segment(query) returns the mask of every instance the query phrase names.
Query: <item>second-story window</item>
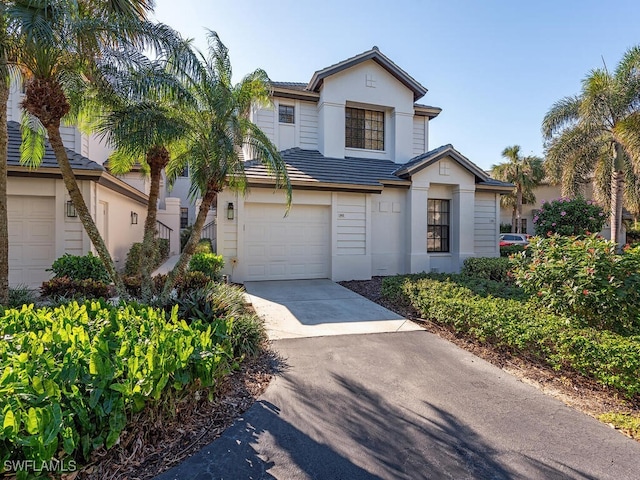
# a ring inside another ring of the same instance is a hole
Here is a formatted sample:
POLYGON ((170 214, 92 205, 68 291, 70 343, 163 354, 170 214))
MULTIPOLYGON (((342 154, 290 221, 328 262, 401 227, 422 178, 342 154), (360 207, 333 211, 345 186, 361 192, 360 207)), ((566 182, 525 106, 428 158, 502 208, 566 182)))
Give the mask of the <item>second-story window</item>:
POLYGON ((347 107, 345 110, 345 143, 346 147, 367 149, 372 150, 384 150, 384 112, 347 107))
POLYGON ((287 105, 279 105, 279 122, 282 123, 295 124, 295 107, 287 105))

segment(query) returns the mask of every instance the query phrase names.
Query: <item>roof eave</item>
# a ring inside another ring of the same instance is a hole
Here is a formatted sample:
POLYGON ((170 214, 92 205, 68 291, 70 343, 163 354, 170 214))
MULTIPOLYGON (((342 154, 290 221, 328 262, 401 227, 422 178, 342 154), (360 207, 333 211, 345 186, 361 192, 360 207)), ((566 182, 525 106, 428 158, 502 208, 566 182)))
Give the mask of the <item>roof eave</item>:
POLYGON ((437 107, 430 107, 414 106, 414 114, 417 116, 425 116, 431 119, 435 118, 441 113, 442 109, 437 107))

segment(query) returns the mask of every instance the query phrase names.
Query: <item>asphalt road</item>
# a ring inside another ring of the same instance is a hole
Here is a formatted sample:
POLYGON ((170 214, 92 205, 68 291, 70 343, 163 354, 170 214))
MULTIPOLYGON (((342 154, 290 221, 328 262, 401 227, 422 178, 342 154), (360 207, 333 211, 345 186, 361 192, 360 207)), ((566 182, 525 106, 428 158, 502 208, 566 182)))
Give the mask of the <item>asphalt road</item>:
POLYGON ((422 331, 278 340, 274 345, 284 358, 283 371, 272 383, 259 401, 220 438, 180 465, 157 478, 162 479, 420 479, 640 479, 640 444, 593 419, 570 408, 482 360, 427 332, 422 331))

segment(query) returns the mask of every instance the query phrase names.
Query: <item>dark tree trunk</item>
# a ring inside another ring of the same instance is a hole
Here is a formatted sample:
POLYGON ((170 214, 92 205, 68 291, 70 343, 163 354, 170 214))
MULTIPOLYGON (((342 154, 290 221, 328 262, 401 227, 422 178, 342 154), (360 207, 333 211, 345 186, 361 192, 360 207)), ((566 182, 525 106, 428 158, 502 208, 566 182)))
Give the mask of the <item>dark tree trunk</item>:
POLYGON ((153 294, 153 281, 151 277, 155 255, 157 219, 157 204, 159 195, 161 175, 163 168, 165 168, 169 160, 169 153, 165 147, 158 147, 151 150, 147 156, 147 162, 150 167, 150 187, 147 211, 147 216, 145 221, 142 251, 141 278, 141 295, 143 301, 149 301, 153 294))
POLYGON ((516 233, 517 213, 517 209, 514 205, 512 212, 511 232, 512 233, 516 233))
POLYGON ((8 295, 9 291, 8 282, 8 274, 9 270, 8 259, 8 225, 7 196, 7 172, 8 150, 7 113, 7 106, 9 95, 9 82, 4 78, 0 78, 0 304, 5 305, 8 303, 8 295))
POLYGON ((197 217, 192 229, 190 237, 181 254, 177 264, 169 274, 164 286, 162 293, 162 298, 167 300, 177 280, 183 276, 199 242, 201 234, 206 218, 211 206, 217 195, 218 191, 215 186, 212 184, 208 186, 199 208, 197 217))

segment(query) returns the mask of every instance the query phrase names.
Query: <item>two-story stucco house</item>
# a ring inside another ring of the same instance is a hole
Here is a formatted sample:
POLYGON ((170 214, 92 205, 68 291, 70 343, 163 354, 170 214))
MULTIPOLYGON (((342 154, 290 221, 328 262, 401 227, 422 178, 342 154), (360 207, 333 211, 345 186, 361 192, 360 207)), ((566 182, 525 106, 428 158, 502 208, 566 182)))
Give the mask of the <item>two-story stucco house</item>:
POLYGON ((327 278, 334 280, 367 279, 372 276, 425 271, 457 271, 466 258, 474 256, 499 256, 500 194, 509 192, 513 186, 493 179, 450 145, 429 150, 429 122, 438 116, 441 109, 416 103, 428 90, 374 47, 368 51, 316 72, 308 83, 273 82, 274 107, 253 109, 252 119, 282 151, 293 187, 293 201, 290 213, 285 217, 285 194, 274 190, 274 181, 261 166, 248 163, 246 168, 250 189, 246 197, 225 189, 218 198, 217 251, 225 257, 227 271, 236 282, 257 280, 327 278))

